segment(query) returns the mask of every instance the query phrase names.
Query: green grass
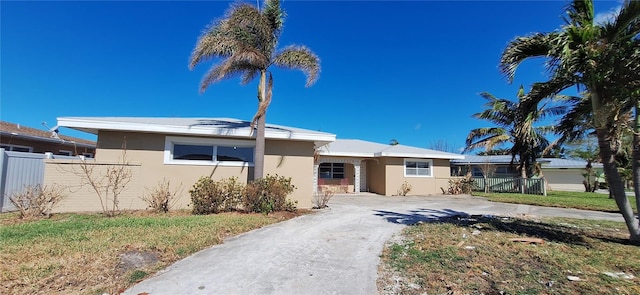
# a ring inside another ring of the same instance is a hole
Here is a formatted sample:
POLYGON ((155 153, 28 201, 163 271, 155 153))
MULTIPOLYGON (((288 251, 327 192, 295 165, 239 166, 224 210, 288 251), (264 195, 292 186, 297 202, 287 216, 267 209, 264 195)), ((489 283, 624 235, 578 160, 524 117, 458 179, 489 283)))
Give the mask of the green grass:
MULTIPOLYGON (((498 202, 522 204, 534 205, 552 207, 570 208, 609 212, 619 212, 618 208, 614 200, 609 198, 607 194, 592 193, 584 192, 574 192, 552 191, 547 196, 512 193, 489 193, 473 192, 472 195, 485 197, 490 201, 498 202)), ((635 197, 629 196, 629 200, 636 213, 637 211, 635 197)))
POLYGON ((608 277, 604 272, 622 272, 636 276, 640 275, 640 247, 627 244, 628 232, 624 224, 617 222, 564 219, 529 220, 510 218, 495 218, 475 216, 471 218, 453 218, 408 227, 402 233, 402 240, 386 246, 383 252, 381 270, 386 273, 379 274, 378 286, 383 290, 395 290, 388 293, 401 294, 640 294, 640 285, 636 279, 630 280, 608 277), (543 239, 544 243, 532 244, 514 242, 509 239, 523 237, 543 239), (566 278, 570 275, 579 277, 582 281, 572 282, 566 278))
POLYGON ((97 214, 58 214, 49 219, 30 221, 19 221, 15 214, 0 214, 0 289, 0 294, 24 294, 47 293, 86 294, 106 292, 113 294, 169 264, 200 250, 222 242, 224 238, 280 221, 292 216, 230 213, 204 216, 196 216, 183 212, 168 214, 154 214, 133 212, 110 218, 97 214), (155 254, 159 259, 158 263, 142 269, 119 269, 120 254, 131 251, 155 254))

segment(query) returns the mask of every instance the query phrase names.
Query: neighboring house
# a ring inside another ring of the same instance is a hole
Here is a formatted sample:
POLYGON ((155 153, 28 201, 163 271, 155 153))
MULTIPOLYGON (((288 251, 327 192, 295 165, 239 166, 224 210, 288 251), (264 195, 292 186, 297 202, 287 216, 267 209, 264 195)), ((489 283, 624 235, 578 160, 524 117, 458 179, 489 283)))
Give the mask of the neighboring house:
MULTIPOLYGON (((547 182, 548 186, 551 190, 570 191, 584 191, 583 176, 587 162, 583 160, 552 158, 540 158, 536 160, 540 165, 543 175, 547 182)), ((517 158, 515 159, 514 166, 510 165, 512 156, 508 155, 481 156, 473 155, 465 155, 465 159, 461 160, 452 160, 451 165, 452 175, 462 176, 470 169, 473 177, 483 177, 483 168, 492 164, 495 168, 491 176, 494 177, 520 177, 516 169, 517 163, 517 158)), ((592 163, 592 167, 597 170, 602 168, 602 164, 598 163, 592 163)))
POLYGON ((463 155, 456 154, 402 145, 389 145, 353 139, 338 140, 318 149, 314 178, 320 186, 339 186, 348 185, 347 190, 353 192, 368 191, 388 196, 397 194, 405 182, 411 186, 410 195, 426 195, 442 193, 441 188, 447 189, 450 176, 450 159, 464 159, 463 155))
MULTIPOLYGON (((169 180, 172 185, 183 184, 184 190, 178 206, 185 207, 190 201, 188 191, 200 176, 210 176, 216 179, 236 177, 245 182, 252 179, 255 141, 252 137, 250 122, 225 118, 134 118, 112 117, 58 117, 58 125, 98 135, 96 163, 116 163, 122 159, 122 145, 126 146, 126 161, 132 170, 132 178, 129 191, 123 194, 120 204, 121 209, 143 209, 145 205, 140 199, 145 190, 154 186, 163 179, 169 180)), ((450 159, 463 159, 462 155, 453 154, 400 145, 393 146, 357 140, 336 140, 334 134, 278 125, 266 124, 265 174, 291 177, 296 189, 290 196, 302 208, 312 208, 312 195, 318 190, 318 185, 343 184, 348 185, 349 191, 358 192, 366 190, 386 195, 394 195, 405 181, 413 187, 410 193, 423 195, 440 193, 440 187, 448 187, 450 159)), ((45 172, 45 182, 71 186, 79 184, 68 172, 73 170, 74 163, 49 160, 45 172)), ((61 205, 65 211, 77 211, 100 210, 100 205, 95 197, 89 200, 90 190, 74 194, 61 205)))
POLYGON ((92 141, 68 136, 58 135, 56 130, 51 132, 24 126, 4 121, 0 121, 0 147, 8 151, 20 152, 39 153, 43 154, 49 152, 55 155, 70 156, 82 155, 88 157, 94 157, 96 143, 92 141))

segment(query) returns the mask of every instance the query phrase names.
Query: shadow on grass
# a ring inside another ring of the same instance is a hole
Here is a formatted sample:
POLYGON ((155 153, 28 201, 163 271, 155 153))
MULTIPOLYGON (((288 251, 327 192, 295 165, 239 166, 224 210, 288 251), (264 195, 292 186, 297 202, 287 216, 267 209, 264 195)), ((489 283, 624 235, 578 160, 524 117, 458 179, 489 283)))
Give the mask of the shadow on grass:
POLYGON ((538 238, 542 239, 548 242, 555 242, 564 243, 588 247, 592 244, 587 240, 590 238, 612 243, 623 244, 629 244, 629 241, 621 238, 615 237, 591 229, 583 229, 569 226, 508 217, 503 217, 487 215, 471 215, 464 212, 447 209, 440 210, 428 209, 417 209, 404 213, 381 210, 375 210, 374 215, 381 217, 392 223, 407 225, 413 225, 420 222, 447 223, 463 227, 471 227, 477 224, 482 224, 480 231, 496 231, 538 238))

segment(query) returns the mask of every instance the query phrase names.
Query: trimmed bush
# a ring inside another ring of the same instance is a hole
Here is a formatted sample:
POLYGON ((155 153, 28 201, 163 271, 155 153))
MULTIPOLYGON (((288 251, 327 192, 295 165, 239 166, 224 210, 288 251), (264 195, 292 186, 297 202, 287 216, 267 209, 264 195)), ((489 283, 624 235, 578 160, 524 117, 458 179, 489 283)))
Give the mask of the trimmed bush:
POLYGON ((250 212, 260 212, 266 214, 275 211, 295 211, 296 207, 296 203, 287 200, 286 197, 296 189, 294 185, 291 184, 291 178, 275 175, 276 176, 266 175, 268 176, 247 184, 243 201, 243 208, 250 212))
POLYGON ((223 205, 225 200, 224 187, 221 183, 213 180, 209 177, 201 177, 189 192, 191 196, 192 205, 193 205, 192 213, 198 215, 211 214, 218 213, 223 205))

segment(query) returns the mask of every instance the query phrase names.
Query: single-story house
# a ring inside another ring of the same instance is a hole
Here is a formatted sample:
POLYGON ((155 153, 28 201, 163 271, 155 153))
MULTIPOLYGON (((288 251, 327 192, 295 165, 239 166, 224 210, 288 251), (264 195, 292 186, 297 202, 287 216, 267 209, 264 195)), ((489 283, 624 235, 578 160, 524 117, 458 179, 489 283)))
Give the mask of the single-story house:
POLYGON ((92 141, 58 134, 57 129, 49 131, 42 130, 4 121, 0 121, 0 147, 7 151, 35 153, 51 153, 55 155, 70 156, 81 155, 87 157, 94 157, 96 143, 92 141))
MULTIPOLYGON (((542 174, 546 180, 549 188, 552 190, 567 191, 584 191, 584 185, 583 184, 585 169, 587 162, 583 160, 577 159, 545 158, 538 158, 536 161, 540 164, 542 174)), ((516 158, 513 166, 511 165, 512 155, 495 155, 489 156, 465 155, 465 159, 456 159, 451 161, 452 175, 460 176, 467 172, 470 167, 472 177, 483 177, 483 166, 488 165, 495 166, 491 177, 518 177, 519 175, 516 170, 517 158, 516 158)), ((592 167, 596 170, 602 170, 602 163, 592 163, 592 167)))
POLYGON ((428 195, 441 193, 441 187, 447 189, 450 176, 450 159, 464 159, 463 155, 403 145, 389 145, 354 139, 338 139, 318 149, 316 163, 314 169, 315 173, 314 178, 320 181, 320 188, 324 185, 337 185, 346 184, 349 192, 367 191, 389 196, 398 194, 405 181, 411 188, 408 195, 428 195))
MULTIPOLYGON (((216 179, 236 177, 243 181, 252 179, 254 144, 250 122, 229 118, 161 118, 119 117, 58 117, 59 126, 96 134, 98 138, 95 164, 116 165, 123 162, 123 150, 126 151, 126 163, 132 170, 132 179, 128 192, 124 193, 120 202, 121 209, 142 209, 145 205, 139 196, 165 178, 172 184, 183 184, 184 190, 178 206, 185 207, 190 201, 188 191, 200 176, 210 176, 216 179)), ((267 124, 266 133, 264 174, 291 177, 296 189, 290 197, 302 208, 312 208, 312 197, 322 186, 333 185, 346 186, 349 192, 369 191, 386 195, 395 195, 405 182, 412 187, 409 194, 420 195, 436 194, 441 192, 440 187, 447 188, 450 177, 450 159, 463 159, 462 155, 400 145, 394 146, 358 140, 336 140, 335 134, 277 125, 267 124)), ((48 160, 45 170, 45 184, 59 184, 69 186, 79 186, 77 168, 74 173, 74 163, 48 160)), ((61 206, 66 211, 79 211, 100 210, 100 205, 94 200, 87 200, 90 190, 77 190, 61 206)))

